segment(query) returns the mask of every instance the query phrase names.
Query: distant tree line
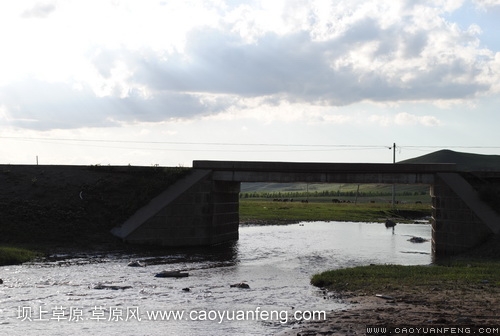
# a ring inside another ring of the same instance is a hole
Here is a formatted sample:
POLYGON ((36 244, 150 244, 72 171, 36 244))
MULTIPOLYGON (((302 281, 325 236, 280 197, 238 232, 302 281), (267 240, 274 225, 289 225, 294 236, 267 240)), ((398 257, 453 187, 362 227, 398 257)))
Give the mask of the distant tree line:
MULTIPOLYGON (((391 196, 392 192, 383 191, 377 192, 367 192, 345 191, 330 191, 327 190, 323 191, 312 191, 308 192, 300 191, 293 191, 288 192, 284 191, 274 192, 244 192, 240 193, 240 198, 268 198, 272 199, 279 198, 295 198, 318 197, 356 197, 357 194, 359 198, 360 197, 382 197, 391 196)), ((413 192, 400 192, 395 195, 402 196, 414 196, 425 195, 428 193, 425 191, 417 191, 413 192)))

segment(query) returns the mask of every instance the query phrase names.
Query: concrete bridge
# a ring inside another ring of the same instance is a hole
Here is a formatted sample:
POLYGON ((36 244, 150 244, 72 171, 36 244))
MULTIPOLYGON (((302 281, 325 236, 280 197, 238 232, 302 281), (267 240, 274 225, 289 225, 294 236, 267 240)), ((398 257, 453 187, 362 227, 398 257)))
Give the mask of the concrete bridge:
POLYGON ((471 173, 458 172, 454 164, 379 164, 357 163, 310 163, 276 162, 214 161, 194 161, 192 173, 172 186, 154 199, 120 226, 112 230, 113 234, 131 243, 163 245, 168 246, 188 246, 211 245, 238 239, 239 215, 239 195, 241 182, 293 182, 326 183, 422 184, 429 185, 432 199, 432 248, 435 255, 453 255, 467 250, 484 242, 489 236, 500 232, 500 216, 480 200, 478 194, 467 178, 471 173))

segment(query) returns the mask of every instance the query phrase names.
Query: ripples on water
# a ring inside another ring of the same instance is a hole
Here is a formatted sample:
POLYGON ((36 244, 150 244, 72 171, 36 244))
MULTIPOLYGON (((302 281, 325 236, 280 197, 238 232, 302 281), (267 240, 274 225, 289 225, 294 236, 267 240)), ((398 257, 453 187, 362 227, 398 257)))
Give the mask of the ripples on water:
POLYGON ((430 242, 415 244, 408 241, 411 235, 431 239, 431 227, 427 224, 413 224, 397 225, 394 235, 381 224, 338 222, 308 222, 294 225, 280 226, 245 226, 240 228, 240 241, 230 246, 200 250, 158 252, 154 255, 113 253, 70 256, 59 255, 42 262, 0 268, 0 277, 5 281, 0 287, 0 329, 4 335, 66 335, 70 334, 105 335, 271 335, 290 326, 283 325, 278 321, 172 321, 148 320, 147 311, 164 310, 193 311, 254 311, 258 308, 269 311, 286 311, 290 314, 295 310, 331 310, 346 307, 336 299, 325 299, 322 291, 309 285, 310 275, 324 270, 375 263, 410 264, 430 264, 430 242), (155 274, 165 269, 189 271, 190 276, 186 278, 155 278, 155 274), (94 290, 96 284, 130 287, 122 290, 94 290), (126 267, 131 260, 142 260, 148 267, 126 267), (246 281, 251 289, 230 288, 230 284, 246 281), (71 312, 73 318, 79 314, 84 321, 68 321, 71 312), (106 320, 100 321, 93 319, 102 311, 106 320), (134 319, 134 312, 141 317, 141 322, 134 319), (32 321, 21 321, 29 316, 32 321))

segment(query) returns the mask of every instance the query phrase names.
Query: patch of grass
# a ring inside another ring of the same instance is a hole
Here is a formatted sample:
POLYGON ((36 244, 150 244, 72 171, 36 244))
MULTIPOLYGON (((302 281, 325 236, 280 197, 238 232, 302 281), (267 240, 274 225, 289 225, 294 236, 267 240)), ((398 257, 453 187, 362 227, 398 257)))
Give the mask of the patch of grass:
POLYGON ((6 265, 10 265, 19 264, 30 261, 37 257, 38 253, 33 251, 22 248, 0 246, 0 266, 6 265))
POLYGON ((318 287, 323 287, 339 292, 347 291, 354 292, 359 291, 375 293, 387 290, 399 290, 410 287, 431 290, 435 287, 451 289, 465 289, 484 284, 500 287, 500 261, 481 261, 467 262, 463 261, 454 263, 448 266, 439 265, 419 266, 381 265, 364 266, 326 271, 315 275, 311 279, 311 284, 318 287))
POLYGON ((392 209, 391 204, 381 203, 339 203, 311 202, 307 203, 295 202, 279 202, 256 200, 250 200, 240 199, 240 222, 269 222, 269 223, 309 221, 342 221, 365 222, 381 222, 390 217, 403 221, 428 216, 432 213, 429 205, 421 204, 399 204, 397 209, 392 209))

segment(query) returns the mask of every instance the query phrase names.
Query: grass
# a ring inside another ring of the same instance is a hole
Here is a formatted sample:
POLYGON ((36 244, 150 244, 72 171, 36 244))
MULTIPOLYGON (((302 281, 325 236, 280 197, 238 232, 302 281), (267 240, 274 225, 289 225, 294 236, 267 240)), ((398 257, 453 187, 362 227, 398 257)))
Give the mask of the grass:
POLYGON ((444 289, 461 289, 466 290, 472 287, 487 284, 491 286, 500 286, 500 261, 460 261, 447 266, 441 265, 417 266, 385 265, 378 265, 364 266, 326 271, 312 277, 311 282, 314 286, 321 287, 340 292, 355 292, 376 293, 389 290, 393 291, 402 290, 406 288, 420 288, 426 290, 431 290, 437 286, 444 289))
POLYGON ((19 264, 30 261, 37 257, 38 253, 27 249, 14 247, 0 246, 0 266, 6 265, 10 265, 19 264))
POLYGON ((392 209, 391 205, 387 203, 338 203, 309 201, 309 203, 293 202, 274 202, 270 200, 240 199, 240 221, 246 223, 256 222, 279 223, 284 223, 304 221, 343 221, 366 222, 380 222, 389 217, 394 217, 402 221, 413 218, 429 216, 432 212, 429 204, 400 204, 396 209, 392 209))

